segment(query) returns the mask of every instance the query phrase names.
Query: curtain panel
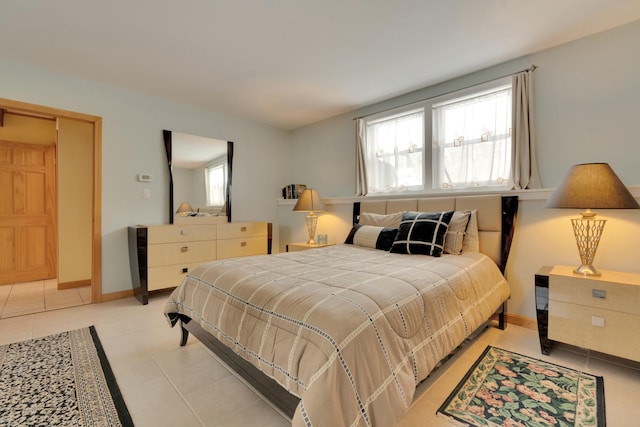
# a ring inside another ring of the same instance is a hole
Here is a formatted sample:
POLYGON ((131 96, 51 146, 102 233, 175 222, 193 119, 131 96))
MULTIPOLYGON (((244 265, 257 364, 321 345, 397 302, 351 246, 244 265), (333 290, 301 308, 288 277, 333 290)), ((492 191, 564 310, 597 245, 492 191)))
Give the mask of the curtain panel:
POLYGON ((536 153, 535 124, 533 94, 533 72, 535 66, 530 69, 513 75, 512 80, 512 137, 514 152, 512 168, 514 180, 514 189, 533 189, 542 187, 539 175, 536 153))

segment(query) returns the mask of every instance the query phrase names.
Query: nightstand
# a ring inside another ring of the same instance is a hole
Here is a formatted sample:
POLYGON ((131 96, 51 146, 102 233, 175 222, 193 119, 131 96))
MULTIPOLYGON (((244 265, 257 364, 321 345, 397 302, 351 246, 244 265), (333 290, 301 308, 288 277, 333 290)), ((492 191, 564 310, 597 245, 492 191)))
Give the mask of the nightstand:
MULTIPOLYGON (((601 276, 584 276, 573 273, 574 267, 564 266, 556 266, 548 272, 548 339, 569 344, 640 362, 640 296, 640 274, 600 270, 601 276)), ((541 337, 541 348, 544 354, 543 342, 541 337)))
POLYGON ((324 244, 326 243, 318 244, 311 244, 304 242, 300 242, 302 243, 291 243, 286 245, 286 252, 292 252, 318 248, 330 246, 336 245, 334 243, 330 243, 324 244))

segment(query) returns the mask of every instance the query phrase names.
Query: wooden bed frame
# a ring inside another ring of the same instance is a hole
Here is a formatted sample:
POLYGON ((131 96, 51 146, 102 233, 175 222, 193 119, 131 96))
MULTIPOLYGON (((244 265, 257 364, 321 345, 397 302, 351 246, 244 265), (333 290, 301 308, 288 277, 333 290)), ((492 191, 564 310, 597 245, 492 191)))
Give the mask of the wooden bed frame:
MULTIPOLYGON (((225 363, 288 417, 292 419, 300 399, 290 393, 274 380, 268 377, 253 365, 242 358, 201 327, 197 322, 191 322, 189 317, 181 315, 180 320, 182 333, 180 345, 185 346, 190 332, 225 363)), ((498 196, 502 199, 501 208, 500 252, 499 258, 496 262, 500 270, 504 275, 513 237, 518 206, 518 196, 498 196)), ((492 317, 498 316, 498 326, 501 330, 506 328, 506 301, 492 317)), ((355 202, 353 209, 353 223, 357 225, 363 203, 355 202)), ((483 196, 464 196, 456 198, 428 199, 437 203, 449 199, 470 199, 483 196)), ((390 204, 397 207, 397 200, 390 204)), ((383 201, 374 202, 378 207, 383 201)), ((373 205, 365 205, 369 207, 373 205)))

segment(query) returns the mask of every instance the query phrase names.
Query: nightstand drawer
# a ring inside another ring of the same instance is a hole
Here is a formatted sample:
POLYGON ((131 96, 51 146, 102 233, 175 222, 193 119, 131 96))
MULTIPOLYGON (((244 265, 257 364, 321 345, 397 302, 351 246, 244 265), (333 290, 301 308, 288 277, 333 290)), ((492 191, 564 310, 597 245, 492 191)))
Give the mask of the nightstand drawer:
POLYGON ((586 306, 613 310, 633 314, 640 315, 640 286, 632 284, 610 282, 599 278, 593 278, 574 275, 576 276, 560 275, 554 274, 555 270, 552 270, 549 279, 549 299, 586 306))
POLYGON ((633 360, 640 360, 640 340, 629 338, 640 336, 640 316, 599 308, 583 306, 559 301, 549 300, 548 338, 557 341, 578 346, 633 360), (597 327, 594 323, 602 325, 597 327))
POLYGON ((190 241, 192 242, 156 244, 148 246, 148 266, 151 267, 176 264, 200 262, 216 259, 216 245, 215 241, 206 241, 200 242, 190 241))
POLYGON ((218 259, 241 257, 254 255, 267 254, 267 242, 265 237, 246 237, 248 238, 217 240, 217 251, 218 259))

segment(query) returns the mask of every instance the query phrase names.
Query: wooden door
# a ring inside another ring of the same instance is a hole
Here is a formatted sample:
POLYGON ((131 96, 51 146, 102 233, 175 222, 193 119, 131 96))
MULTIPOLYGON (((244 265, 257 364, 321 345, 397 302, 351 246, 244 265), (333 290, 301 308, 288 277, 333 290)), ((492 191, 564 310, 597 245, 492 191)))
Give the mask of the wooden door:
POLYGON ((16 283, 57 277, 56 271, 57 261, 56 205, 55 145, 26 144, 0 141, 0 284, 16 283))

